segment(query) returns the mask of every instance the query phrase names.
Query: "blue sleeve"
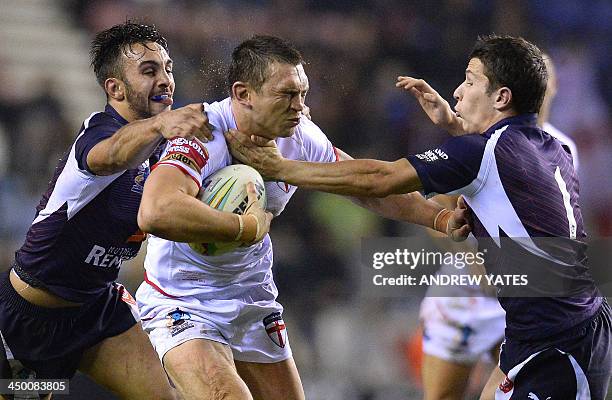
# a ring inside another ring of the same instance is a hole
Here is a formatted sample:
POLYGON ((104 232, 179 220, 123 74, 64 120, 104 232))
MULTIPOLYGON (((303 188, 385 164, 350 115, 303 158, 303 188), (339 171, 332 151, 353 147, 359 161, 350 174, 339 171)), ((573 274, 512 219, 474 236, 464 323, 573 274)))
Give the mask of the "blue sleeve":
POLYGON ((87 164, 87 157, 90 150, 98 143, 110 137, 123 126, 110 116, 104 113, 97 113, 84 123, 82 131, 77 140, 75 146, 75 155, 79 169, 86 170, 91 173, 92 172, 87 164))
POLYGON ((477 134, 471 134, 452 138, 443 143, 440 147, 407 157, 410 163, 416 170, 426 195, 441 194, 453 192, 461 193, 460 189, 467 187, 477 179, 487 140, 485 136, 477 134))

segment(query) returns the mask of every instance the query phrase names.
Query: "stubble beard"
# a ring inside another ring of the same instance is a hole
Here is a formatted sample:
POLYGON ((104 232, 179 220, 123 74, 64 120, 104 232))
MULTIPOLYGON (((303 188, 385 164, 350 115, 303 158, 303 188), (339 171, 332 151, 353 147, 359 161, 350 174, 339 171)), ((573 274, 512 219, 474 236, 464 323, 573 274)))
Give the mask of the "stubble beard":
POLYGON ((149 101, 148 97, 140 93, 135 92, 132 88, 131 84, 126 80, 125 82, 126 92, 126 96, 129 108, 138 120, 143 119, 149 118, 153 116, 149 108, 149 101))

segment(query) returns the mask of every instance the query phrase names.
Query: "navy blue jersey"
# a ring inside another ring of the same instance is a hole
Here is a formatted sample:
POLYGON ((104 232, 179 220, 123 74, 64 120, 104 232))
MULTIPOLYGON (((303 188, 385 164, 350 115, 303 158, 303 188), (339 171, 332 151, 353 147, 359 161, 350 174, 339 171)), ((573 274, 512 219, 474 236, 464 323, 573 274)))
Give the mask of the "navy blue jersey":
MULTIPOLYGON (((499 297, 500 303, 506 311, 507 336, 518 335, 523 338, 535 338, 551 335, 576 325, 595 314, 601 303, 601 298, 590 277, 585 278, 586 263, 583 220, 578 202, 579 193, 578 180, 572 164, 571 154, 559 141, 537 127, 535 114, 526 114, 501 120, 483 133, 451 138, 440 147, 408 158, 416 170, 427 195, 442 193, 463 195, 475 216, 473 232, 481 243, 493 243, 500 247, 500 251, 486 255, 487 271, 495 273, 516 273, 517 259, 504 259, 503 238, 512 238, 511 251, 514 255, 523 252, 522 265, 543 265, 569 278, 575 277, 583 284, 578 296, 537 298, 499 297), (555 246, 542 245, 538 238, 566 238, 555 242, 555 246)), ((499 296, 504 296, 502 288, 499 296)))
MULTIPOLYGON (((107 176, 99 176, 92 173, 87 164, 87 155, 96 144, 112 135, 128 122, 108 104, 103 112, 93 113, 83 124, 75 142, 56 168, 54 176, 37 209, 36 216, 27 234, 25 242, 16 253, 16 270, 22 279, 34 285, 41 285, 53 293, 69 301, 82 302, 107 291, 109 286, 116 278, 122 262, 135 257, 144 239, 144 234, 138 230, 137 214, 142 194, 144 182, 150 172, 149 165, 156 161, 155 155, 137 168, 124 171, 107 176)), ((156 155, 161 151, 159 146, 156 155)))

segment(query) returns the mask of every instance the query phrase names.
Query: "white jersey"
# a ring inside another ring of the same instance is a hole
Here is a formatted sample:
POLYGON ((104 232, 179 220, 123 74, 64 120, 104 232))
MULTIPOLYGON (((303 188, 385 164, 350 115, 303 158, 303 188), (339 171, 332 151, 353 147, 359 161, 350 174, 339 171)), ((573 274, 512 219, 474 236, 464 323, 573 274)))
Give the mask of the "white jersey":
MULTIPOLYGON (((193 251, 188 244, 173 242, 153 236, 149 238, 145 263, 146 281, 163 294, 176 297, 196 295, 200 298, 230 299, 238 297, 246 293, 250 287, 261 286, 276 293, 276 288, 273 282, 271 268, 273 260, 271 238, 267 234, 263 241, 248 247, 239 248, 231 252, 217 256, 204 256, 193 251)), ((233 162, 223 135, 228 130, 237 128, 231 108, 231 98, 222 101, 204 105, 210 123, 214 126, 214 140, 207 143, 188 141, 179 138, 170 140, 159 163, 155 166, 168 165, 176 167, 188 174, 201 186, 205 178, 233 162), (193 152, 195 147, 205 160, 201 166, 189 159, 187 163, 180 162, 180 157, 171 157, 173 152, 193 152)), ((289 159, 316 162, 332 162, 337 160, 335 149, 321 130, 307 118, 302 117, 292 137, 276 139, 277 146, 284 157, 289 159)), ((267 210, 278 216, 283 210, 297 187, 282 182, 270 181, 265 183, 267 198, 267 210)))

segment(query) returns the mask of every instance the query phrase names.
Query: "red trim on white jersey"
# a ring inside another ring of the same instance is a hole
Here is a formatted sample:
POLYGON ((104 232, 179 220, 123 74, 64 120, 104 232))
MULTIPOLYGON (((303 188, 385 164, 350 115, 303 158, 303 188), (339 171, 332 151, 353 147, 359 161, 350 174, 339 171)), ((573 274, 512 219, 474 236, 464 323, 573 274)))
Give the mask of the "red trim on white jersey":
POLYGON ((334 146, 332 146, 335 156, 335 162, 339 162, 340 160, 340 155, 338 149, 334 146))
POLYGON ((151 286, 157 291, 161 294, 167 297, 176 299, 177 298, 181 297, 179 296, 174 296, 169 294, 162 289, 149 279, 146 270, 144 273, 144 281, 151 286))
POLYGON ((156 168, 161 165, 172 166, 177 168, 192 179, 196 184, 198 187, 198 191, 201 187, 201 184, 198 179, 193 176, 194 175, 190 173, 188 169, 178 164, 172 162, 164 161, 162 162, 157 163, 152 167, 152 171, 156 168))

